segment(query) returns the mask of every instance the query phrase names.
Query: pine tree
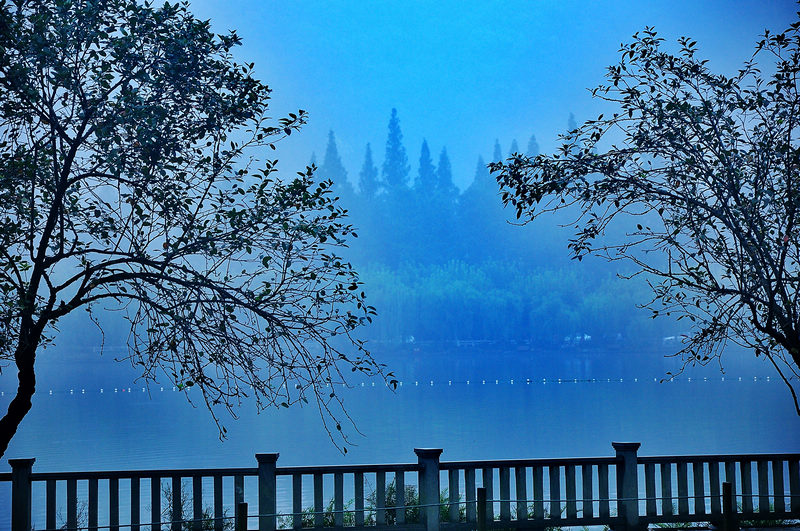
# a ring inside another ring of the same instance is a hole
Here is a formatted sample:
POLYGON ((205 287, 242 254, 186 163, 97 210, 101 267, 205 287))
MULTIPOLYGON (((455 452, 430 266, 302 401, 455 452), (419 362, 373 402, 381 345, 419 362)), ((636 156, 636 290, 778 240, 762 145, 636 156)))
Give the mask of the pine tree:
POLYGON ((419 161, 419 168, 414 187, 418 192, 429 196, 436 187, 437 181, 436 169, 433 165, 427 141, 423 139, 419 161))
POLYGON ((500 161, 503 159, 502 154, 501 148, 498 140, 496 139, 494 147, 494 150, 492 160, 495 161, 500 161))
POLYGON ((540 153, 540 149, 538 143, 536 139, 535 134, 532 134, 529 140, 526 152, 527 157, 534 157, 540 153))
POLYGON ((371 200, 377 196, 380 186, 378 179, 378 171, 374 163, 370 144, 368 143, 366 146, 364 161, 359 176, 359 194, 365 199, 371 200))
POLYGON ((410 168, 409 167, 406 151, 402 143, 402 134, 396 109, 393 107, 388 127, 389 130, 386 145, 385 159, 383 165, 382 171, 384 182, 389 190, 401 190, 407 188, 407 179, 410 168))
POLYGON ((437 173, 437 189, 440 194, 445 197, 457 195, 457 190, 454 184, 452 174, 452 168, 446 148, 443 146, 439 159, 436 171, 437 173))
POLYGON ((567 124, 567 131, 569 132, 574 130, 577 129, 577 125, 574 114, 570 111, 567 124))
POLYGON ((516 153, 520 152, 518 144, 516 139, 513 139, 510 147, 508 156, 511 157, 516 153))
POLYGON ((333 181, 333 189, 340 197, 344 198, 346 205, 354 193, 353 188, 347 177, 347 172, 343 165, 337 149, 334 132, 329 130, 328 142, 323 162, 318 174, 319 177, 333 181))

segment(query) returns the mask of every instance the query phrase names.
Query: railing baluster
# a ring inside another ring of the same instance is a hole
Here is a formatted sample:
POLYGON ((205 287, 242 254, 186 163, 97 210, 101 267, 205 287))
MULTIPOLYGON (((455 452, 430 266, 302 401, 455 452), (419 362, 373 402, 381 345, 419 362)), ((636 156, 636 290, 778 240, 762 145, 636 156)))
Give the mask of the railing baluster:
POLYGON ((592 465, 586 464, 581 465, 582 471, 582 494, 583 498, 582 505, 582 514, 584 518, 594 518, 593 485, 592 465))
POLYGON ((703 462, 692 462, 694 491, 694 514, 699 515, 706 515, 705 494, 704 467, 703 462))
POLYGON ((476 522, 477 517, 476 510, 476 487, 475 468, 467 468, 465 471, 465 490, 466 512, 466 516, 467 522, 476 522))
POLYGON ((740 469, 742 484, 742 512, 750 514, 753 513, 752 478, 752 468, 751 461, 740 461, 740 469))
POLYGON ((109 523, 111 531, 119 531, 119 479, 115 477, 109 479, 109 523))
POLYGON ((456 469, 452 469, 448 471, 448 494, 450 504, 448 510, 448 522, 459 522, 459 471, 456 469))
POLYGON ((770 507, 768 469, 768 461, 764 460, 758 460, 757 465, 758 493, 759 494, 758 503, 759 507, 757 512, 761 513, 767 513, 770 511, 770 507))
POLYGON ((644 465, 645 479, 646 512, 646 516, 655 516, 657 513, 655 495, 656 497, 655 484, 655 463, 647 463, 644 465))
POLYGON ((131 531, 139 531, 140 527, 140 478, 136 477, 132 477, 130 481, 130 503, 131 531))
POLYGON ((334 475, 334 526, 340 528, 344 526, 344 497, 343 476, 343 472, 336 472, 334 475))
POLYGON ((490 500, 494 500, 493 487, 493 468, 482 468, 482 486, 486 491, 487 500, 486 505, 486 517, 488 522, 492 522, 494 519, 494 503, 490 500))
POLYGON ((725 481, 731 483, 733 498, 734 508, 739 511, 738 499, 736 495, 737 493, 736 469, 736 465, 735 461, 726 461, 725 466, 725 481))
POLYGON ((151 477, 151 531, 161 531, 161 527, 160 523, 162 519, 161 516, 161 479, 158 475, 151 477))
MULTIPOLYGON (((385 509, 386 505, 386 473, 381 471, 376 473, 376 525, 386 525, 386 513, 385 509)), ((421 516, 424 512, 420 510, 419 512, 421 516)))
POLYGON ((515 489, 517 502, 516 503, 516 519, 519 521, 524 521, 528 519, 527 496, 527 483, 526 472, 527 468, 524 466, 517 466, 515 469, 515 489))
POLYGON ((566 492, 566 510, 567 518, 577 518, 576 469, 576 465, 566 465, 565 468, 566 492))
POLYGON ((511 514, 510 507, 511 509, 510 496, 510 469, 507 467, 502 467, 499 469, 500 493, 500 499, 502 500, 500 503, 500 520, 507 522, 511 520, 511 514))
POLYGON ((790 507, 792 512, 798 512, 800 509, 800 462, 796 459, 789 461, 789 468, 790 500, 790 507))
POLYGON ((396 513, 395 520, 396 524, 404 524, 405 522, 406 511, 405 507, 406 503, 405 496, 405 479, 403 471, 396 471, 395 474, 396 500, 396 513))
POLYGON ((354 475, 355 514, 355 524, 357 528, 364 525, 365 516, 364 511, 364 476, 363 472, 356 472, 354 475))
POLYGON ((324 517, 323 510, 324 512, 323 490, 323 473, 315 473, 313 476, 314 504, 314 527, 322 527, 324 522, 324 517))
POLYGON ((599 501, 599 515, 601 519, 608 519, 610 515, 609 486, 609 466, 606 464, 600 464, 598 467, 598 486, 600 503, 599 501))
POLYGON ((52 530, 56 529, 56 480, 50 478, 46 483, 46 526, 48 530, 52 530))
POLYGON ((219 474, 215 474, 213 477, 213 488, 214 510, 214 527, 215 531, 222 531, 224 527, 225 521, 223 520, 224 516, 223 497, 223 477, 219 474))
POLYGON ((183 516, 182 512, 183 512, 181 496, 181 478, 178 476, 172 476, 172 496, 171 505, 172 509, 171 513, 171 531, 181 531, 181 523, 183 516))
POLYGON ((78 527, 77 516, 77 479, 67 479, 67 521, 66 523, 67 529, 74 530, 78 527))
POLYGON ((549 481, 550 489, 549 493, 550 505, 549 503, 550 518, 556 520, 561 519, 560 469, 561 466, 553 465, 549 467, 549 481))
POLYGON ((777 513, 784 513, 786 508, 785 503, 785 491, 783 475, 783 460, 772 460, 773 483, 774 503, 774 511, 777 513))
MULTIPOLYGON (((88 513, 88 522, 89 531, 97 531, 98 525, 98 478, 90 478, 88 484, 88 505, 87 509, 88 513)), ((153 528, 153 531, 160 531, 154 528, 153 528)))
POLYGON ((672 515, 674 511, 672 493, 672 467, 671 463, 661 463, 660 467, 661 485, 661 491, 662 495, 661 500, 661 514, 668 516, 672 515))
POLYGON ((302 522, 302 514, 303 509, 302 502, 302 474, 294 474, 292 480, 292 500, 293 498, 292 510, 293 514, 292 519, 292 525, 293 529, 301 529, 303 525, 302 522))
POLYGON ((244 503, 244 477, 240 475, 236 475, 234 478, 234 506, 236 507, 240 503, 244 503))
POLYGON ((532 469, 533 495, 534 500, 533 503, 533 516, 535 520, 540 520, 544 519, 544 494, 543 471, 543 467, 539 466, 533 466, 532 469))
POLYGON ((688 483, 688 466, 685 461, 677 462, 678 497, 678 515, 689 515, 688 483))
POLYGON ((202 487, 202 476, 196 475, 193 478, 192 498, 193 500, 193 519, 192 528, 196 531, 202 531, 203 523, 202 487))
POLYGON ((720 463, 717 461, 709 461, 709 482, 711 502, 711 514, 718 515, 722 514, 721 503, 720 474, 720 463))

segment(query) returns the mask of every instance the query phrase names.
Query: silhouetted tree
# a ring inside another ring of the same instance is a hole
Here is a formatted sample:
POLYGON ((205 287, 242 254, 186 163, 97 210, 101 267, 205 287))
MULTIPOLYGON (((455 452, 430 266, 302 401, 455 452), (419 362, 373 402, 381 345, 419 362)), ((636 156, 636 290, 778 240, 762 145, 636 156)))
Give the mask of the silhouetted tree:
POLYGON ((651 283, 653 299, 647 304, 653 316, 670 315, 692 322, 681 352, 687 363, 706 363, 720 356, 728 340, 752 348, 756 356, 765 356, 787 384, 800 415, 796 389, 800 368, 800 262, 797 227, 800 222, 800 147, 797 118, 800 114, 800 93, 796 79, 800 68, 800 20, 782 34, 765 33, 754 54, 733 77, 711 73, 705 61, 696 57, 696 41, 681 37, 679 54, 663 51, 655 30, 648 28, 623 47, 621 63, 608 69, 608 84, 594 89, 593 95, 617 107, 607 118, 603 115, 572 130, 558 153, 493 165, 505 202, 515 207, 518 216, 530 221, 544 212, 570 209, 583 216, 569 247, 577 258, 593 253, 614 260, 626 260, 651 283), (613 145, 600 154, 592 150, 613 130, 613 145), (770 65, 759 65, 759 59, 767 59, 770 65))
POLYGON ((342 199, 342 203, 346 208, 351 208, 354 197, 354 190, 352 185, 347 177, 347 172, 342 163, 335 140, 335 136, 333 131, 329 131, 328 141, 322 165, 319 169, 319 177, 333 182, 332 190, 342 199))
POLYGON ((509 150, 508 157, 510 157, 514 154, 520 152, 519 147, 516 139, 513 139, 509 150))
POLYGON ((436 170, 437 174, 437 184, 436 188, 440 195, 454 199, 455 199, 458 193, 458 190, 453 181, 452 170, 450 160, 445 147, 443 147, 441 152, 436 170))
MULTIPOLYGON (((501 147, 499 143, 499 140, 496 139, 494 146, 493 154, 492 159, 494 161, 498 161, 502 160, 502 152, 501 147)), ((477 174, 476 172, 476 176, 477 178, 477 174)), ((487 173, 488 175, 488 170, 487 173)))
POLYGON ((275 162, 258 156, 306 122, 304 110, 272 122, 268 108, 270 89, 252 76, 252 66, 234 63, 231 52, 241 42, 237 34, 215 35, 208 21, 195 20, 185 3, 151 5, 133 0, 78 2, 37 1, 0 2, 0 304, 0 360, 15 364, 19 386, 0 423, 0 455, 4 452, 31 405, 36 386, 35 361, 40 345, 55 338, 57 321, 71 313, 106 304, 125 311, 131 325, 128 356, 147 382, 163 376, 181 389, 195 388, 219 425, 218 409, 232 411, 249 394, 259 409, 315 400, 329 433, 341 433, 338 385, 351 370, 374 375, 382 370, 352 333, 371 318, 356 272, 335 254, 352 233, 338 204, 331 199, 328 182, 315 183, 310 167, 293 179, 277 179, 275 162))
POLYGON ((534 157, 540 153, 539 148, 540 150, 538 143, 536 139, 535 134, 532 134, 529 140, 527 148, 525 154, 529 157, 534 157))
POLYGON ((397 113, 397 110, 393 108, 388 126, 388 134, 386 143, 385 158, 383 163, 382 172, 384 182, 387 188, 390 192, 400 190, 405 190, 408 186, 408 174, 410 169, 408 163, 407 154, 402 142, 403 138, 397 113))
POLYGON ((427 141, 423 140, 420 153, 418 173, 415 182, 414 186, 418 193, 422 193, 429 196, 436 187, 436 169, 433 165, 427 141))
POLYGON ((377 195, 380 189, 380 184, 378 180, 378 171, 374 163, 370 144, 368 143, 365 150, 365 155, 361 170, 359 174, 359 192, 363 199, 369 201, 373 200, 377 195))

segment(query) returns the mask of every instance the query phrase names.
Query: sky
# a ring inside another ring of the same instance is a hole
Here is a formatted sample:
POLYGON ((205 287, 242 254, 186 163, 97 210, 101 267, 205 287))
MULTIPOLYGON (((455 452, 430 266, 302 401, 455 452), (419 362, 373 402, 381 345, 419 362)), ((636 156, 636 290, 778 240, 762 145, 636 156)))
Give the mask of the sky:
POLYGON ((496 138, 506 154, 513 138, 523 150, 534 133, 543 151, 553 151, 572 111, 579 122, 596 117, 601 110, 600 102, 592 99, 588 89, 602 83, 607 67, 618 62, 620 44, 631 40, 632 33, 653 25, 671 49, 680 35, 692 36, 713 70, 732 74, 751 54, 763 30, 781 31, 796 19, 797 4, 790 1, 640 1, 592 2, 562 1, 354 1, 192 0, 192 10, 199 18, 210 19, 216 33, 235 29, 245 42, 236 52, 238 62, 255 62, 257 76, 272 87, 274 116, 279 117, 300 108, 310 112, 309 124, 297 135, 282 143, 277 152, 281 168, 290 175, 308 163, 312 152, 323 156, 329 130, 333 130, 349 178, 355 182, 364 158, 365 144, 371 143, 377 166, 382 163, 391 108, 398 110, 413 180, 423 139, 427 139, 435 161, 445 145, 452 161, 455 183, 466 188, 473 176, 478 155, 490 160, 496 138))

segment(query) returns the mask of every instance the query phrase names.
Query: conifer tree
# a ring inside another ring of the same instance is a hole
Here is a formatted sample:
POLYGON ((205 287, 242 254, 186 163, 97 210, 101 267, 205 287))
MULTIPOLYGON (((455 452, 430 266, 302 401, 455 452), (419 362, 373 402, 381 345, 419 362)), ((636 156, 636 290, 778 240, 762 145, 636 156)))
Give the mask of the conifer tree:
POLYGON ((319 172, 320 176, 325 179, 330 179, 333 183, 333 189, 340 197, 345 198, 346 206, 353 196, 354 192, 353 188, 347 177, 347 172, 342 163, 336 144, 334 132, 331 129, 328 136, 328 142, 323 162, 319 172))
POLYGON ((520 152, 517 140, 513 139, 508 153, 509 159, 514 153, 518 153, 520 152))
POLYGON ((538 143, 536 139, 535 134, 532 134, 529 140, 526 152, 525 154, 529 157, 534 157, 539 154, 540 150, 538 143))
POLYGON ((419 168, 414 187, 419 193, 430 194, 436 186, 437 182, 436 168, 433 165, 427 141, 423 139, 419 161, 419 168))
POLYGON ((386 145, 385 157, 382 170, 383 178, 386 185, 389 190, 401 190, 407 188, 407 179, 410 168, 409 167, 406 151, 402 143, 403 136, 401 130, 397 111, 394 107, 391 112, 391 117, 388 126, 388 135, 386 145))
POLYGON ((379 191, 380 185, 378 178, 378 171, 374 163, 370 144, 367 142, 364 160, 359 176, 359 194, 365 199, 370 200, 376 197, 379 191))
POLYGON ((500 141, 496 139, 492 158, 493 161, 501 161, 502 159, 502 151, 499 142, 500 141))
POLYGON ((457 193, 457 189, 453 181, 451 164, 449 158, 446 147, 443 147, 441 152, 436 170, 437 176, 437 189, 440 194, 445 197, 454 197, 457 193))

